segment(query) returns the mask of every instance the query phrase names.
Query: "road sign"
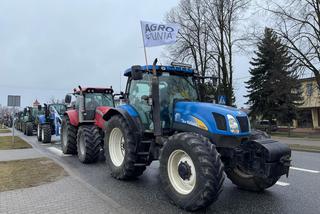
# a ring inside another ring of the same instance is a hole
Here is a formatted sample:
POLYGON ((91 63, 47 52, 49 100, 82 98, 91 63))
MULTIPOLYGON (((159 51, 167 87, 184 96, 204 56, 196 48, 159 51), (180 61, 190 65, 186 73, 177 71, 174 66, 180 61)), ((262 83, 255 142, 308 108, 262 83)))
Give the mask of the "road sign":
POLYGON ((218 98, 218 104, 225 105, 226 105, 226 96, 222 95, 219 95, 218 98))
POLYGON ((17 95, 8 95, 8 101, 7 106, 13 107, 13 119, 12 132, 12 143, 16 142, 15 141, 15 131, 14 133, 15 129, 15 120, 16 118, 14 117, 15 115, 15 107, 20 107, 21 96, 17 95))
POLYGON ((20 104, 21 96, 15 95, 8 95, 8 101, 7 106, 16 107, 20 107, 20 104))

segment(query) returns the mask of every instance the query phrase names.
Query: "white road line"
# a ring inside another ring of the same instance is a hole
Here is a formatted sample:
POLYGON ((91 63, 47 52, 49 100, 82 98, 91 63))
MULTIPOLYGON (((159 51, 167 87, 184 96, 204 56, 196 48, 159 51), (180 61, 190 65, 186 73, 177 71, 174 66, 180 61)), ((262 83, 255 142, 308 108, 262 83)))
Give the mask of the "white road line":
POLYGON ((295 170, 307 172, 312 173, 320 173, 320 171, 306 169, 294 167, 290 167, 290 169, 295 170))
POLYGON ((283 186, 288 186, 291 184, 284 182, 278 181, 277 180, 276 185, 283 186))
POLYGON ((50 147, 47 149, 59 156, 72 156, 70 155, 63 154, 63 152, 59 149, 54 147, 50 147))

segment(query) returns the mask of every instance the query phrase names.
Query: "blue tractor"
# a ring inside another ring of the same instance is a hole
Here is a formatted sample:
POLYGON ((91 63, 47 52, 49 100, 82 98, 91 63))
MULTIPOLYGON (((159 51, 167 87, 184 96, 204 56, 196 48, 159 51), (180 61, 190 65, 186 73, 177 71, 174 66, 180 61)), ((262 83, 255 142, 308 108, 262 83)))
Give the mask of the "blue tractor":
POLYGON ((64 114, 68 107, 64 104, 60 104, 54 103, 56 104, 44 104, 44 107, 40 106, 38 106, 38 110, 43 112, 43 114, 38 115, 36 120, 37 130, 37 138, 39 142, 47 143, 51 143, 51 139, 52 135, 54 135, 59 136, 61 127, 62 118, 64 114))
POLYGON ((160 176, 163 188, 173 203, 185 210, 192 211, 207 207, 217 199, 222 190, 225 174, 236 185, 240 188, 253 191, 261 191, 274 185, 282 175, 288 175, 290 163, 291 151, 288 146, 269 139, 264 139, 260 136, 252 134, 247 114, 235 108, 209 103, 200 102, 198 86, 199 75, 192 68, 174 64, 170 66, 156 66, 156 59, 152 66, 133 66, 124 72, 128 79, 125 93, 120 94, 126 103, 110 110, 104 116, 105 122, 105 151, 106 161, 111 170, 111 175, 117 179, 130 179, 141 175, 149 164, 155 160, 160 160, 160 176))

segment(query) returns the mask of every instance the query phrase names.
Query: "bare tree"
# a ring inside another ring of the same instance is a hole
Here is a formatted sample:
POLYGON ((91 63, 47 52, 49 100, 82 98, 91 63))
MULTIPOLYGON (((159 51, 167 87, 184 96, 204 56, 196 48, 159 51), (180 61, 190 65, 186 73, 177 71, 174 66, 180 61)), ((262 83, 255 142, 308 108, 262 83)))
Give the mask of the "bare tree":
POLYGON ((227 98, 227 105, 232 105, 233 99, 233 55, 236 44, 240 41, 246 39, 240 36, 241 35, 236 27, 239 22, 243 16, 243 14, 247 7, 249 0, 206 0, 204 2, 208 11, 209 15, 206 19, 207 20, 210 32, 209 34, 210 38, 210 42, 214 45, 215 48, 210 54, 217 64, 218 69, 219 85, 219 89, 218 93, 223 93, 227 98))
POLYGON ((169 49, 172 60, 179 60, 183 62, 189 62, 193 64, 201 76, 205 76, 209 72, 213 75, 212 71, 215 70, 214 64, 212 59, 209 54, 210 49, 212 49, 208 41, 209 39, 209 30, 205 18, 206 18, 205 14, 206 10, 202 1, 200 0, 181 0, 177 8, 172 9, 168 14, 166 18, 168 22, 174 23, 178 23, 180 27, 177 43, 174 47, 169 49))
POLYGON ((168 22, 178 23, 181 27, 177 43, 174 47, 170 49, 170 54, 172 58, 192 63, 199 72, 201 76, 210 75, 214 75, 218 77, 219 82, 218 89, 218 93, 227 96, 227 105, 233 104, 233 61, 233 53, 235 46, 242 38, 233 35, 236 31, 236 26, 241 18, 241 15, 248 4, 249 0, 181 0, 179 5, 168 13, 167 18, 168 22))
POLYGON ((320 67, 320 0, 290 0, 286 1, 270 1, 265 9, 271 13, 276 19, 274 28, 279 35, 283 38, 292 54, 302 67, 313 72, 317 82, 318 87, 320 88, 320 75, 319 71, 320 67))

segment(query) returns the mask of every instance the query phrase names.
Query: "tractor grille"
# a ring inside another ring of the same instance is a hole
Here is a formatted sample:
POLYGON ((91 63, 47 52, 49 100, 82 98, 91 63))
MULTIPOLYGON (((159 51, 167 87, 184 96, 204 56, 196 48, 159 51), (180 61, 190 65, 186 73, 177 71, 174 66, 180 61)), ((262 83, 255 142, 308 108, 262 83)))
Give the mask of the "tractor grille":
POLYGON ((213 116, 215 120, 217 127, 219 130, 223 130, 225 131, 227 130, 227 126, 225 117, 222 115, 217 113, 213 113, 213 116))
POLYGON ((237 117, 237 119, 239 123, 240 127, 240 131, 243 132, 248 132, 249 130, 249 125, 248 118, 245 116, 239 117, 241 116, 237 117))

